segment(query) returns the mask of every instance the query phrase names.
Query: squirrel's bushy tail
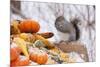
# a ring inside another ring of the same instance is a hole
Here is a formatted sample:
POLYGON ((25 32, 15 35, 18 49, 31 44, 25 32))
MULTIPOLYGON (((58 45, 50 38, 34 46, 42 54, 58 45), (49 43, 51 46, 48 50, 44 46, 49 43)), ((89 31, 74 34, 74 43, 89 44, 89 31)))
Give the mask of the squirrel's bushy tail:
POLYGON ((76 31, 76 40, 79 40, 80 36, 80 31, 78 25, 77 25, 79 21, 80 20, 76 18, 72 20, 71 21, 71 22, 76 31))

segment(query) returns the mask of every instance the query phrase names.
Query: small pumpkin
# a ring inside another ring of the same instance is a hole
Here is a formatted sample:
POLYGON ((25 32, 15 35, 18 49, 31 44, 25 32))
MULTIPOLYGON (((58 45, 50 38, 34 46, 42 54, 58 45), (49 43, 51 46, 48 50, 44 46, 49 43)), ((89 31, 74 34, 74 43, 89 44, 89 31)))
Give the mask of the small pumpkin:
POLYGON ((18 27, 19 27, 20 31, 22 32, 31 33, 35 33, 39 31, 40 27, 39 23, 37 21, 29 19, 28 19, 21 21, 21 22, 18 27))
POLYGON ((28 58, 25 56, 19 56, 16 60, 11 62, 11 66, 13 67, 14 66, 28 66, 30 62, 29 63, 29 58, 28 58))
POLYGON ((18 53, 16 48, 12 47, 10 49, 10 61, 14 61, 15 60, 19 57, 19 53, 18 53))
POLYGON ((12 42, 11 47, 16 49, 16 50, 19 54, 23 51, 21 49, 16 43, 12 42))
POLYGON ((38 49, 39 48, 33 48, 33 50, 32 48, 30 52, 29 50, 30 55, 30 59, 35 62, 39 64, 45 64, 47 62, 48 58, 48 54, 47 53, 43 51, 38 49))

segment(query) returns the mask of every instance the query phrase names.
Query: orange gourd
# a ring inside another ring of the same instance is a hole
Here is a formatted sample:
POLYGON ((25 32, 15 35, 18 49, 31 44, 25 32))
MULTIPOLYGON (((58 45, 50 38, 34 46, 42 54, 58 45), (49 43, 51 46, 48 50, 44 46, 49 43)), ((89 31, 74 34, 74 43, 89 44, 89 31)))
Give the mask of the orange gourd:
POLYGON ((12 43, 11 46, 11 48, 15 48, 16 51, 20 54, 22 52, 21 48, 14 43, 12 43))
POLYGON ((16 49, 11 47, 10 52, 10 60, 12 61, 16 60, 19 56, 19 54, 16 49))
POLYGON ((30 60, 31 60, 39 64, 45 64, 47 62, 48 58, 48 54, 47 53, 43 51, 38 49, 39 48, 33 48, 33 50, 32 48, 30 52, 29 50, 30 54, 30 60))
POLYGON ((25 56, 19 56, 16 60, 11 62, 11 67, 16 66, 28 66, 30 62, 29 63, 29 58, 28 58, 25 56))
POLYGON ((29 19, 28 19, 21 21, 21 22, 18 26, 21 32, 31 33, 35 33, 39 31, 40 27, 39 23, 37 21, 29 19))

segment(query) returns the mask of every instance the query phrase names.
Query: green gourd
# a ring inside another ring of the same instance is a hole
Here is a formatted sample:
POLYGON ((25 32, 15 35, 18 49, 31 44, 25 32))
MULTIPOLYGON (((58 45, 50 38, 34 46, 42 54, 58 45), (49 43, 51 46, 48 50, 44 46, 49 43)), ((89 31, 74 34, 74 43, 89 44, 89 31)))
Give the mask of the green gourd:
POLYGON ((45 44, 40 40, 36 40, 34 44, 33 45, 33 46, 41 48, 39 47, 45 47, 45 44))

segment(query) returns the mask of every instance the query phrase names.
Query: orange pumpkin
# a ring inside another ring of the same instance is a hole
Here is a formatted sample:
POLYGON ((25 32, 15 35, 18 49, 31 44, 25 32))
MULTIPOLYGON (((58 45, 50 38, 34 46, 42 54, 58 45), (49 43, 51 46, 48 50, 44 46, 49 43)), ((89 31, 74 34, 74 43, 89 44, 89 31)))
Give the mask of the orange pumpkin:
POLYGON ((10 52, 10 60, 12 61, 16 60, 19 56, 19 54, 16 49, 11 47, 10 52))
POLYGON ((43 51, 38 49, 39 48, 33 48, 30 52, 29 50, 30 54, 30 60, 31 60, 39 64, 45 64, 47 62, 48 58, 48 57, 47 53, 43 51))
POLYGON ((20 47, 18 47, 14 42, 13 44, 12 42, 11 47, 16 49, 16 51, 20 54, 22 51, 20 47))
POLYGON ((11 66, 13 67, 14 66, 28 66, 30 62, 29 63, 29 58, 28 58, 25 56, 19 56, 16 60, 11 62, 11 66))
POLYGON ((40 26, 38 22, 33 20, 28 19, 26 20, 21 21, 21 22, 18 26, 21 32, 31 33, 35 33, 39 31, 40 27, 40 26))

